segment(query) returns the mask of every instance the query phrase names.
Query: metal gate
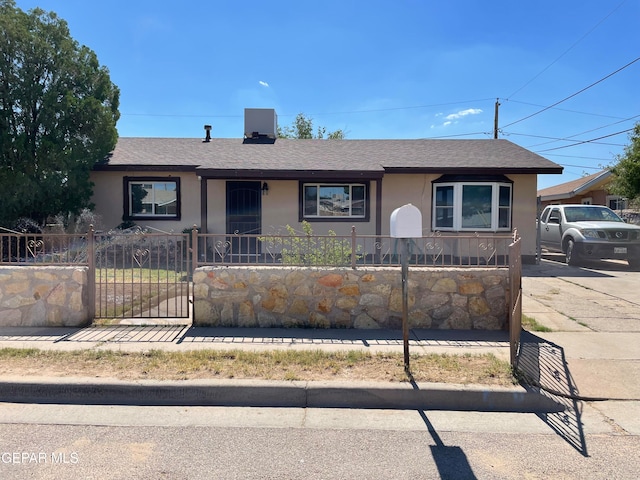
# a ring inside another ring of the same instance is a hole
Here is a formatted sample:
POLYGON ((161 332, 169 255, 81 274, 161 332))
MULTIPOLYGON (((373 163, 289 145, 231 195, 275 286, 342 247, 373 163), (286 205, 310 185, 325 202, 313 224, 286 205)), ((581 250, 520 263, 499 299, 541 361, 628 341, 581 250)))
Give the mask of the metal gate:
POLYGON ((510 362, 512 367, 516 368, 517 357, 520 345, 522 326, 522 271, 521 248, 521 239, 515 230, 513 237, 514 241, 509 246, 509 287, 510 291, 509 306, 510 353, 510 362))
POLYGON ((93 255, 89 255, 89 281, 95 280, 95 287, 89 286, 95 293, 95 311, 93 316, 97 319, 134 318, 165 319, 170 318, 185 319, 190 317, 191 285, 191 262, 189 244, 191 240, 191 233, 153 233, 140 229, 131 231, 113 232, 91 235, 93 255))

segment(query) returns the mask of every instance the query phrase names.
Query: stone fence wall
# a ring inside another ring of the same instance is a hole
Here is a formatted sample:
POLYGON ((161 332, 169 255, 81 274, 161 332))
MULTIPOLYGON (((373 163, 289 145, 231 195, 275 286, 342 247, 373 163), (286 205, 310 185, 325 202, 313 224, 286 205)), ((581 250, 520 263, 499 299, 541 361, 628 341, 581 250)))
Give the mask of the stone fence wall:
MULTIPOLYGON (((337 328, 400 328, 402 319, 402 287, 400 268, 373 267, 354 270, 349 268, 259 267, 200 267, 194 273, 194 326, 290 327, 337 328)), ((444 268, 410 267, 408 284, 409 324, 411 328, 464 329, 506 329, 508 325, 508 269, 484 268, 444 268)))
POLYGON ((55 266, 0 266, 0 326, 82 326, 90 323, 88 304, 89 296, 87 290, 87 267, 55 266))

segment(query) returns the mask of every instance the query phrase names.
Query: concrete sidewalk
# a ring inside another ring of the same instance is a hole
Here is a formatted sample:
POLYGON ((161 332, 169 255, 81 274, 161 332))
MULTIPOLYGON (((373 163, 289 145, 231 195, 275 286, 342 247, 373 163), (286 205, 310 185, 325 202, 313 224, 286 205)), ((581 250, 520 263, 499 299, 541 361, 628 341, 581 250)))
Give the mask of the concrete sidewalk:
MULTIPOLYGON (((348 408, 375 408, 526 412, 548 412, 562 410, 562 406, 547 397, 519 386, 504 388, 470 385, 446 384, 320 381, 312 382, 284 382, 249 380, 183 381, 125 381, 88 378, 46 378, 13 376, 0 379, 0 402, 166 405, 182 404, 198 406, 207 405, 348 408)), ((203 349, 235 349, 256 351, 279 349, 299 349, 332 351, 403 352, 402 332, 389 330, 345 330, 201 328, 177 325, 149 326, 117 325, 79 329, 59 328, 0 328, 0 348, 32 348, 52 350, 75 350, 80 349, 134 351, 157 349, 172 351, 203 349)), ((410 353, 478 354, 491 353, 504 360, 509 358, 508 332, 411 330, 410 335, 410 353)))
MULTIPOLYGON (((458 385, 315 382, 273 382, 232 380, 223 382, 134 382, 19 377, 0 378, 1 401, 92 403, 170 404, 174 403, 224 405, 335 406, 361 408, 413 408, 455 410, 553 412, 560 408, 577 410, 577 401, 597 401, 598 408, 615 420, 623 419, 626 431, 640 431, 640 414, 640 310, 630 299, 636 298, 619 292, 638 281, 624 271, 617 275, 544 262, 539 265, 525 265, 523 276, 523 313, 551 328, 552 332, 524 333, 519 364, 534 387, 501 388, 458 385), (608 276, 616 292, 598 291, 608 276)), ((402 332, 386 330, 338 330, 191 328, 183 325, 142 326, 116 325, 81 329, 59 328, 0 328, 0 347, 76 350, 81 349, 115 349, 123 351, 217 349, 248 349, 252 350, 303 349, 336 351, 403 352, 402 332)), ((410 349, 411 354, 432 353, 465 354, 493 353, 502 360, 509 360, 508 332, 411 330, 410 349)))

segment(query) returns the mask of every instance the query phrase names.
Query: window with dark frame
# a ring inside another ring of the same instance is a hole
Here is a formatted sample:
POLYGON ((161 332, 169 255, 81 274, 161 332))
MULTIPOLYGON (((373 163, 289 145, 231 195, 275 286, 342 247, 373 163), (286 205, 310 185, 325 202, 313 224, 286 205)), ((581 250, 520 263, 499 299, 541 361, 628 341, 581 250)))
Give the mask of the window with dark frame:
POLYGON ((149 220, 158 219, 174 219, 179 220, 181 215, 180 208, 180 179, 171 177, 124 177, 124 207, 125 218, 130 220, 141 219, 149 220))
POLYGON ((367 221, 369 216, 368 183, 332 183, 328 182, 316 183, 301 182, 301 207, 301 220, 325 221, 358 220, 367 221))

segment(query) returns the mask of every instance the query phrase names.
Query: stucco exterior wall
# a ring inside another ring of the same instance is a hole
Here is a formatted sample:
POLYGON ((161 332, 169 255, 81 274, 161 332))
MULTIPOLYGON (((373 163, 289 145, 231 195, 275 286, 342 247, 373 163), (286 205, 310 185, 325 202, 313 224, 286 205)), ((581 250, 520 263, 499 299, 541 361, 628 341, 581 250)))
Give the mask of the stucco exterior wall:
POLYGON ((148 226, 165 231, 181 232, 185 228, 200 224, 200 181, 194 173, 171 173, 154 171, 136 172, 122 172, 100 171, 91 173, 91 181, 95 183, 92 201, 95 205, 95 211, 102 216, 103 229, 111 229, 122 223, 124 194, 123 189, 123 177, 164 177, 168 179, 178 177, 180 178, 181 203, 181 220, 164 219, 135 221, 137 225, 144 227, 148 226))
MULTIPOLYGON (((402 287, 400 268, 377 268, 351 269, 288 267, 249 267, 201 267, 194 272, 194 326, 278 327, 347 328, 400 328, 402 317, 402 287)), ((467 329, 505 329, 508 323, 508 269, 412 268, 409 272, 408 316, 410 328, 467 329)))
MULTIPOLYGON (((386 174, 382 180, 381 235, 388 235, 390 230, 389 219, 393 210, 408 203, 415 205, 422 213, 424 235, 431 233, 432 181, 441 175, 417 174, 386 174)), ((288 224, 300 231, 298 197, 299 182, 295 180, 268 180, 269 192, 261 197, 262 205, 262 233, 267 234, 282 230, 288 224)), ((523 262, 532 263, 536 255, 536 211, 537 179, 535 175, 508 175, 513 182, 513 198, 512 227, 517 228, 523 240, 522 249, 523 262)), ((102 215, 105 228, 113 228, 122 222, 123 187, 122 178, 125 174, 131 176, 168 176, 166 172, 112 172, 92 172, 92 179, 95 184, 93 201, 96 205, 96 212, 102 215)), ((201 224, 200 201, 200 179, 193 173, 173 174, 181 178, 181 220, 141 220, 138 225, 179 232, 185 228, 201 224)), ((353 224, 359 235, 376 235, 377 183, 371 180, 369 189, 370 217, 368 222, 355 221, 337 222, 313 221, 312 225, 314 233, 322 236, 332 229, 339 235, 349 235, 353 224)), ((207 184, 208 233, 226 233, 226 180, 208 179, 207 184)))
POLYGON ((87 277, 88 267, 30 266, 0 266, 0 326, 83 326, 90 323, 88 304, 87 277))

